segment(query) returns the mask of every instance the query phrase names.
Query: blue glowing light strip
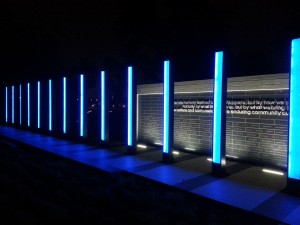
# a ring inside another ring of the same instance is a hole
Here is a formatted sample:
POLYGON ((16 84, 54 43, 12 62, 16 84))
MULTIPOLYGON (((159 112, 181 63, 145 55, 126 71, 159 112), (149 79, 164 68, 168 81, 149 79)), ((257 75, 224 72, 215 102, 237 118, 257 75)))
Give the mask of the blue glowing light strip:
POLYGON ((28 83, 27 86, 27 125, 30 126, 30 83, 28 83))
POLYGON ((164 61, 164 135, 163 152, 165 153, 169 153, 169 113, 169 103, 170 105, 169 98, 169 90, 170 84, 169 75, 169 61, 164 61))
POLYGON ((5 108, 6 120, 7 123, 8 121, 8 87, 5 87, 5 106, 6 104, 5 108))
POLYGON ((101 71, 101 140, 104 141, 105 141, 105 123, 106 123, 105 119, 105 115, 106 107, 105 109, 106 104, 105 99, 106 99, 105 92, 106 92, 105 87, 105 72, 103 71, 101 71))
POLYGON ((300 144, 299 140, 300 136, 299 134, 300 126, 300 38, 292 40, 291 53, 291 58, 290 91, 290 100, 289 123, 289 149, 288 156, 289 154, 288 161, 288 177, 299 180, 300 178, 300 144))
POLYGON ((84 135, 84 77, 82 73, 80 76, 80 136, 83 137, 84 135))
POLYGON ((67 111, 66 106, 66 77, 63 77, 63 133, 66 133, 66 109, 67 111))
POLYGON ((22 123, 22 86, 20 83, 19 88, 19 120, 21 126, 22 123))
POLYGON ((133 76, 132 71, 132 67, 128 67, 128 146, 132 146, 132 132, 133 126, 132 128, 133 111, 132 107, 133 107, 132 103, 133 99, 132 100, 133 96, 132 94, 133 90, 132 82, 133 76))
POLYGON ((49 79, 49 131, 52 131, 52 81, 53 80, 49 79))
POLYGON ((15 118, 14 111, 14 86, 12 86, 12 107, 11 105, 12 109, 12 123, 14 123, 14 116, 15 118))
POLYGON ((40 128, 40 81, 38 81, 37 84, 37 128, 40 128))
POLYGON ((222 75, 223 59, 223 52, 216 52, 215 55, 215 62, 214 93, 214 112, 213 117, 214 115, 213 126, 213 162, 219 164, 221 163, 221 124, 222 102, 222 79, 223 73, 222 75))

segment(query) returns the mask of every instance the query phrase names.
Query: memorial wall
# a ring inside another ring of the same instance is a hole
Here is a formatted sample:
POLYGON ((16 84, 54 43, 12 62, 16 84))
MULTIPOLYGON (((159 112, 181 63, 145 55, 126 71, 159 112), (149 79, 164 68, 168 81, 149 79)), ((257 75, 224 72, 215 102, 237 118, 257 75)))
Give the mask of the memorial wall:
MULTIPOLYGON (((264 75, 229 78, 228 81, 226 129, 226 156, 232 158, 267 165, 284 168, 287 163, 288 114, 289 101, 288 78, 288 74, 271 74, 264 75)), ((213 80, 196 80, 198 81, 179 82, 175 83, 174 108, 174 149, 194 152, 200 154, 211 154, 212 146, 213 80)), ((138 85, 138 125, 137 129, 139 142, 158 145, 162 143, 163 137, 163 105, 162 84, 138 85)))

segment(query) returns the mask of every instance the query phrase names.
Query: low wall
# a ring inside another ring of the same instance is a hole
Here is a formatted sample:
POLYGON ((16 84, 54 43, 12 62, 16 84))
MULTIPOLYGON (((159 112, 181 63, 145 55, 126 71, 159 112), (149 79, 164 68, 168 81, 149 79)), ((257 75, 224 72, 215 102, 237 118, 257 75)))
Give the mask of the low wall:
MULTIPOLYGON (((286 167, 287 159, 288 117, 289 93, 288 87, 289 83, 288 74, 272 74, 268 75, 264 75, 228 78, 226 138, 226 156, 261 164, 279 167, 286 167)), ((174 109, 174 148, 180 150, 191 151, 196 153, 211 154, 212 146, 213 80, 195 80, 197 81, 179 82, 175 82, 174 109)), ((138 141, 143 143, 154 144, 162 143, 163 137, 163 97, 162 92, 163 84, 153 84, 149 85, 139 85, 137 90, 138 98, 137 118, 138 122, 137 130, 138 134, 138 141)))

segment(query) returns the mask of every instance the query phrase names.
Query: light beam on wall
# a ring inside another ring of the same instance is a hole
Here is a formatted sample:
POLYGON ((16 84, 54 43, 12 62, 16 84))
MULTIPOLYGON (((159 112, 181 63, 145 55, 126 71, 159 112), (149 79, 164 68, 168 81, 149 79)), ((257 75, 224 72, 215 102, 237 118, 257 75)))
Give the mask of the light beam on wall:
POLYGON ((40 81, 38 81, 37 84, 37 128, 40 128, 40 81))
POLYGON ((20 83, 19 88, 19 122, 21 126, 22 123, 22 86, 20 83))
POLYGON ((102 141, 106 141, 106 133, 105 129, 106 125, 105 117, 106 111, 106 95, 105 97, 106 91, 105 89, 106 85, 105 72, 103 71, 101 71, 101 139, 102 141))
POLYGON ((6 122, 8 122, 8 87, 5 87, 5 108, 6 122))
POLYGON ((222 75, 223 59, 223 52, 216 52, 215 55, 215 64, 214 85, 214 103, 213 124, 213 162, 219 164, 221 164, 221 135, 221 131, 222 103, 223 105, 222 98, 222 86, 223 86, 222 82, 223 78, 222 79, 223 73, 222 75))
POLYGON ((52 131, 52 81, 53 80, 49 79, 49 84, 48 82, 49 88, 49 131, 52 131))
POLYGON ((84 135, 84 76, 82 73, 80 76, 80 136, 83 137, 84 135))
POLYGON ((63 77, 63 133, 66 133, 66 110, 67 112, 66 103, 66 84, 67 86, 66 81, 66 77, 63 77))
POLYGON ((133 116, 133 104, 132 106, 133 100, 133 80, 132 67, 128 67, 128 105, 128 127, 127 125, 128 131, 128 137, 127 143, 128 141, 128 146, 132 146, 133 140, 132 141, 133 135, 132 137, 133 128, 132 124, 133 116))
POLYGON ((11 105, 12 109, 11 108, 12 111, 12 123, 14 123, 15 114, 14 113, 14 106, 15 108, 14 101, 14 97, 15 99, 14 92, 14 87, 13 85, 11 91, 12 91, 11 95, 12 93, 12 101, 11 99, 12 103, 12 107, 11 105))
POLYGON ((27 125, 30 126, 30 83, 27 83, 27 125))
POLYGON ((169 108, 170 100, 169 102, 170 92, 170 82, 169 65, 169 61, 164 61, 164 135, 163 152, 165 153, 169 153, 169 126, 170 120, 169 113, 170 115, 169 108))
POLYGON ((289 127, 289 131, 288 166, 288 177, 293 179, 300 180, 300 143, 299 141, 300 137, 299 133, 300 127, 300 38, 292 40, 291 51, 291 60, 290 83, 290 96, 289 127))

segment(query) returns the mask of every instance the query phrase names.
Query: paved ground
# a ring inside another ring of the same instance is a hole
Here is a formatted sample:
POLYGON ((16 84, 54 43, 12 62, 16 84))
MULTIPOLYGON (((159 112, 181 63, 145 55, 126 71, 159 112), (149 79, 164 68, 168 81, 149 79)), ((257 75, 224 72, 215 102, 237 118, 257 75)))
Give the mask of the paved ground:
POLYGON ((69 158, 108 172, 125 171, 174 187, 185 190, 203 197, 227 204, 260 215, 275 219, 283 223, 294 224, 300 224, 300 198, 294 195, 288 194, 284 191, 285 186, 286 174, 282 176, 264 173, 260 167, 234 162, 228 162, 226 170, 228 174, 225 178, 217 178, 210 175, 210 162, 207 157, 193 156, 181 153, 174 164, 165 164, 161 163, 161 152, 154 149, 141 150, 137 155, 131 156, 124 154, 124 147, 120 146, 113 146, 108 149, 99 148, 42 135, 7 127, 0 126, 0 135, 1 135, 19 142, 69 158))

